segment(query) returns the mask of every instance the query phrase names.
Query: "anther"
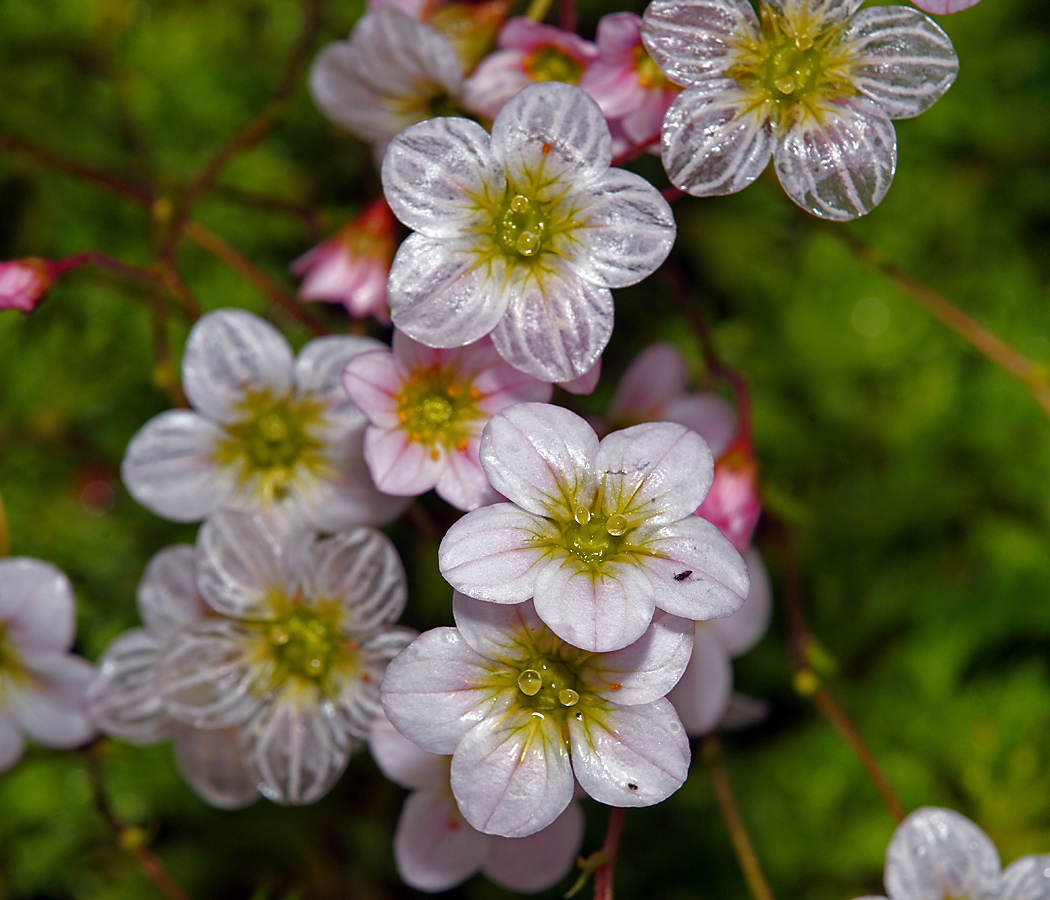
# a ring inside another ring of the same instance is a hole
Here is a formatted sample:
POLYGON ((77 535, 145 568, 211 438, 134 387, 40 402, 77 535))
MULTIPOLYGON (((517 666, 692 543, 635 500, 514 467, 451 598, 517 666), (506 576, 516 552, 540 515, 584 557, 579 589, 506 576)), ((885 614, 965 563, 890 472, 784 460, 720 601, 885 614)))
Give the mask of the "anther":
POLYGON ((581 525, 587 524, 590 520, 590 511, 585 507, 577 507, 574 512, 574 520, 581 525))
POLYGON ((543 680, 541 674, 534 669, 526 669, 519 674, 518 680, 519 689, 528 696, 535 696, 541 689, 543 680))
POLYGON ((515 242, 515 247, 518 253, 526 257, 534 255, 540 248, 540 237, 531 231, 523 231, 517 238, 515 242))
POLYGON ((565 688, 559 692, 558 699, 561 704, 566 707, 571 707, 577 704, 580 698, 578 692, 570 688, 565 688))
POLYGON ((606 529, 609 534, 615 536, 621 536, 627 529, 627 517, 621 514, 614 514, 608 518, 606 525, 606 529))
POLYGON ((510 202, 510 209, 515 213, 521 214, 527 212, 530 207, 530 201, 524 196, 519 194, 514 196, 510 202))

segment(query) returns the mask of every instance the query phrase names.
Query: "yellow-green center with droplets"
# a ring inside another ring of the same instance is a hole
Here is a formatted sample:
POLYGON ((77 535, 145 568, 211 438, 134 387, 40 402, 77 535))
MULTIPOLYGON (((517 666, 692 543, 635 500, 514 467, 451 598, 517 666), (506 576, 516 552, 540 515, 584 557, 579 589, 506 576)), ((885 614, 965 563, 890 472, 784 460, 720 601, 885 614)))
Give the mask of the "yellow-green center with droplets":
POLYGON ((568 709, 576 705, 580 699, 578 678, 572 669, 562 661, 545 656, 536 656, 528 661, 520 671, 517 678, 519 699, 524 705, 542 713, 568 709))

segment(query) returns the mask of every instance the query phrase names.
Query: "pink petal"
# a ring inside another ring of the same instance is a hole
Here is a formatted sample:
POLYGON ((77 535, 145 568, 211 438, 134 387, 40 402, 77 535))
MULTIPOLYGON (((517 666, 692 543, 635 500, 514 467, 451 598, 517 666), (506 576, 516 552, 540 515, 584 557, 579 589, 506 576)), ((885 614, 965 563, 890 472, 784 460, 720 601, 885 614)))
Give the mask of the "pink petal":
POLYGON ((950 14, 961 11, 975 5, 980 0, 915 0, 915 5, 926 12, 931 14, 944 15, 950 14))
POLYGON ((402 389, 404 382, 397 369, 393 355, 389 349, 383 348, 357 356, 350 360, 343 372, 343 386, 353 402, 368 418, 372 425, 389 429, 400 427, 396 397, 402 389))
POLYGON ((752 548, 745 551, 743 556, 749 572, 750 590, 741 608, 731 615, 711 621, 706 627, 720 642, 730 656, 737 656, 747 651, 759 641, 768 629, 772 612, 771 588, 768 573, 759 553, 752 548))
POLYGON ((441 787, 447 788, 450 757, 432 753, 421 748, 398 731, 381 711, 373 722, 369 739, 369 746, 374 760, 384 775, 390 780, 404 788, 412 790, 435 789, 441 787))
POLYGON ((521 838, 490 837, 482 871, 488 879, 509 890, 521 893, 535 893, 551 887, 563 879, 573 867, 583 839, 584 819, 579 803, 571 803, 555 821, 537 833, 521 838))
POLYGON ((364 633, 390 626, 399 618, 404 608, 407 594, 406 577, 399 555, 388 538, 376 529, 362 528, 340 533, 317 543, 315 568, 309 577, 312 596, 339 603, 342 611, 341 627, 348 633, 364 633))
POLYGON ((194 792, 209 804, 220 809, 230 810, 244 808, 259 799, 255 776, 245 762, 243 752, 238 745, 236 729, 195 729, 185 726, 178 726, 174 741, 174 756, 177 767, 194 792))
POLYGON ((394 837, 394 850, 398 873, 403 881, 411 887, 428 892, 444 891, 461 883, 477 871, 486 855, 491 838, 478 832, 465 821, 446 785, 446 790, 419 791, 410 795, 403 806, 394 837))
POLYGON ((360 428, 363 424, 364 416, 348 396, 343 386, 343 370, 355 357, 377 350, 386 350, 385 346, 375 339, 353 335, 332 335, 313 339, 305 345, 296 358, 294 365, 294 374, 297 396, 308 397, 324 405, 324 415, 327 422, 335 424, 340 428, 360 428))
POLYGON ((498 604, 475 599, 456 591, 453 596, 453 615, 460 634, 470 647, 486 659, 507 661, 511 664, 521 661, 523 637, 536 642, 542 638, 547 628, 536 613, 532 600, 517 604, 498 604))
POLYGON ((25 746, 21 731, 7 713, 0 713, 0 772, 5 771, 15 765, 21 758, 24 752, 25 746))
POLYGON ((522 67, 527 54, 520 51, 495 51, 481 61, 472 74, 464 83, 464 105, 469 110, 490 119, 494 119, 506 103, 521 90, 534 83, 522 67))
POLYGON ((87 690, 96 673, 94 667, 85 660, 72 654, 49 651, 42 651, 23 658, 23 664, 31 676, 31 681, 4 684, 5 696, 10 714, 23 732, 35 740, 46 745, 63 749, 77 746, 86 742, 96 734, 97 729, 87 712, 87 690))
POLYGON ((75 631, 75 603, 72 586, 64 573, 53 565, 36 559, 14 557, 0 560, 0 624, 20 651, 39 650, 65 650, 73 644, 75 631))
POLYGON ((682 394, 669 400, 664 408, 662 419, 684 425, 699 433, 708 444, 716 460, 724 453, 731 443, 737 432, 737 422, 736 415, 732 408, 721 396, 712 392, 705 392, 696 394, 682 394))
POLYGON ((400 496, 416 496, 426 492, 435 486, 446 464, 444 448, 431 447, 409 437, 407 432, 399 427, 395 429, 370 428, 365 435, 365 459, 377 487, 384 493, 400 496))
POLYGON ((485 473, 481 466, 479 455, 480 439, 468 439, 466 450, 454 449, 448 452, 445 467, 437 481, 436 490, 440 497, 458 509, 467 511, 499 502, 502 498, 500 494, 491 486, 485 473))
POLYGON ((637 357, 624 373, 618 385, 609 409, 609 418, 613 420, 631 419, 649 421, 663 418, 662 413, 665 404, 685 391, 688 379, 688 373, 684 357, 674 344, 660 342, 651 345, 637 357))
POLYGON ((164 639, 185 625, 202 618, 208 611, 207 605, 199 595, 196 582, 196 555, 194 547, 187 545, 174 545, 161 550, 150 559, 136 591, 136 600, 140 615, 146 628, 155 639, 164 639))
POLYGON ((728 653, 714 634, 710 624, 702 623, 697 625, 692 657, 680 681, 667 695, 667 699, 672 703, 688 734, 692 737, 704 735, 714 729, 727 709, 732 691, 733 675, 728 653))

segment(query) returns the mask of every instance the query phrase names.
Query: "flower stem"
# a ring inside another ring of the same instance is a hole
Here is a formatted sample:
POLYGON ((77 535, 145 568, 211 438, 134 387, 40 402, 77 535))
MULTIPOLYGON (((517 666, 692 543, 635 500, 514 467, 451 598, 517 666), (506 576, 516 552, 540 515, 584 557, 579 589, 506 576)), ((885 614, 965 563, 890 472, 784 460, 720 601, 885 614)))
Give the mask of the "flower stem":
POLYGON ((531 0, 525 14, 525 17, 536 22, 542 23, 546 17, 554 0, 531 0))
POLYGON ((750 892, 754 900, 774 900, 735 799, 722 758, 720 743, 714 735, 709 735, 703 739, 701 758, 712 779, 716 797, 736 855, 750 892))
POLYGON ((624 807, 613 807, 611 813, 604 843, 600 852, 606 856, 606 861, 595 871, 594 880, 594 900, 613 900, 614 894, 614 873, 625 811, 624 807))

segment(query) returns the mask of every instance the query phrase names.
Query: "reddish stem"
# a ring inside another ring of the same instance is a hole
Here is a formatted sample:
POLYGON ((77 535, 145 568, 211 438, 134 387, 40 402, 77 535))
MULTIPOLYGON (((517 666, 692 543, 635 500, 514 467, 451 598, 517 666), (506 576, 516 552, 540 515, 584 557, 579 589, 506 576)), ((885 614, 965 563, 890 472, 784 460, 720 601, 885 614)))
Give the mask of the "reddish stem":
POLYGON ((612 807, 606 835, 601 851, 607 858, 606 862, 594 872, 594 900, 613 900, 614 894, 614 875, 625 810, 621 807, 612 807))

